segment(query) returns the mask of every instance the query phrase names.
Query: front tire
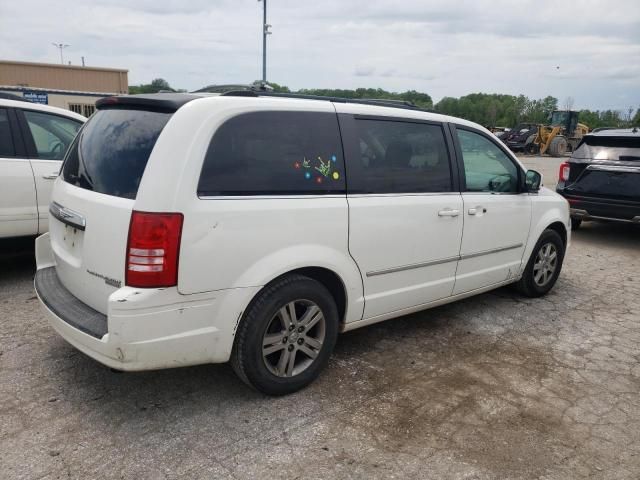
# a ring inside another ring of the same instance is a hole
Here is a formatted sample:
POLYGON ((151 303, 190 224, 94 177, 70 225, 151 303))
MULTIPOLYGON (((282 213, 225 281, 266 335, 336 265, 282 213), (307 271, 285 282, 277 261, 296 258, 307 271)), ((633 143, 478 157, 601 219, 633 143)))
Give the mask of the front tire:
POLYGON ((337 307, 331 294, 321 283, 301 275, 287 275, 265 287, 251 303, 238 327, 230 362, 235 371, 243 381, 260 392, 270 395, 283 395, 300 390, 314 381, 326 365, 336 342, 339 324, 337 307))
POLYGON ((533 250, 522 277, 516 285, 517 289, 524 295, 531 297, 539 297, 548 293, 554 286, 560 273, 564 259, 565 247, 561 237, 555 230, 547 229, 541 235, 533 250))
POLYGON ((567 142, 566 138, 560 136, 556 136, 551 142, 548 150, 550 155, 554 157, 560 157, 564 156, 567 151, 568 142, 567 142))

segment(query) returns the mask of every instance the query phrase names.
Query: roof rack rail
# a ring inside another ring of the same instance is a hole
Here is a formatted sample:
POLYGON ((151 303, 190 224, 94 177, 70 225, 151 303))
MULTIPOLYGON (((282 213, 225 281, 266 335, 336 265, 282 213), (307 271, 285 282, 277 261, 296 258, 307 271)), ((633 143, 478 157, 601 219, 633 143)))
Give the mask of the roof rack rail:
POLYGON ((222 92, 220 96, 267 97, 273 97, 327 101, 338 103, 347 103, 373 105, 427 112, 434 112, 431 110, 423 109, 408 101, 392 99, 377 99, 351 98, 327 96, 322 96, 305 94, 289 93, 262 91, 250 88, 244 89, 232 89, 222 92))
POLYGON ((252 84, 233 84, 211 85, 190 93, 217 93, 224 94, 230 91, 253 91, 268 92, 273 91, 273 88, 267 83, 261 81, 257 81, 252 84))

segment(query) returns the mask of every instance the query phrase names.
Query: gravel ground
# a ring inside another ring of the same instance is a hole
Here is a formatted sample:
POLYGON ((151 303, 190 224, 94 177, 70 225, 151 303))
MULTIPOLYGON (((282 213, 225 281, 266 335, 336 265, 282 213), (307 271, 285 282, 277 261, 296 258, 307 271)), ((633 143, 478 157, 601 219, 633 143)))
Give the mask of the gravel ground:
MULTIPOLYGON (((313 386, 284 398, 267 398, 245 387, 225 364, 133 374, 113 373, 70 347, 48 327, 32 289, 33 264, 30 243, 1 244, 0 271, 0 478, 19 478, 369 478, 560 479, 575 478, 640 479, 640 228, 626 225, 586 224, 576 234, 557 287, 545 299, 524 299, 508 288, 341 335, 329 368, 313 386)), ((527 158, 525 162, 554 179, 558 161, 527 158)))

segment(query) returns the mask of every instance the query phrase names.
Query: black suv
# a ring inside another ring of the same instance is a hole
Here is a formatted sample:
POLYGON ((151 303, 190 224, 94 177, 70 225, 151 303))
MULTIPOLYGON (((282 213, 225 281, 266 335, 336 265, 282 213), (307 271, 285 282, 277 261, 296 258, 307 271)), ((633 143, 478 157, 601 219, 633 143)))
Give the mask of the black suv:
POLYGON ((557 192, 569 201, 573 229, 578 228, 583 220, 609 220, 636 223, 640 224, 640 128, 630 129, 612 129, 586 135, 575 150, 570 160, 561 164, 557 192))

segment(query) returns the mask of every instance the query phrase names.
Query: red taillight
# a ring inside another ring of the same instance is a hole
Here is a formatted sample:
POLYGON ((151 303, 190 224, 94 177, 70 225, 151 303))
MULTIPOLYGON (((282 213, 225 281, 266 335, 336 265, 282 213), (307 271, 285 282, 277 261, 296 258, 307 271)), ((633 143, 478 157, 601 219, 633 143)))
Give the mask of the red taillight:
POLYGON ((183 215, 179 213, 155 213, 132 211, 127 247, 127 254, 125 278, 126 285, 134 287, 151 288, 168 287, 177 285, 179 251, 183 219, 183 215))
POLYGON ((565 182, 569 180, 570 170, 570 164, 567 162, 562 162, 559 168, 559 180, 565 182))

